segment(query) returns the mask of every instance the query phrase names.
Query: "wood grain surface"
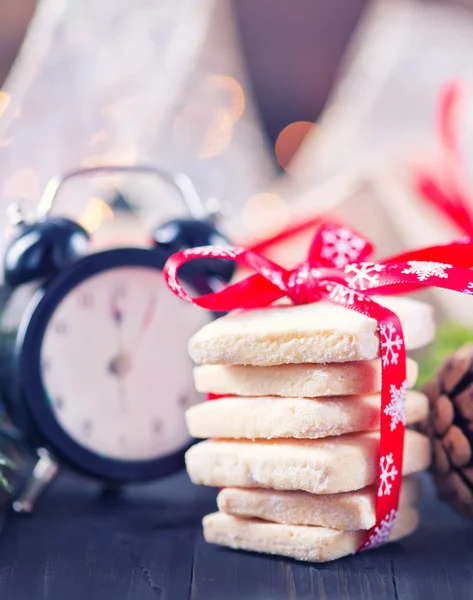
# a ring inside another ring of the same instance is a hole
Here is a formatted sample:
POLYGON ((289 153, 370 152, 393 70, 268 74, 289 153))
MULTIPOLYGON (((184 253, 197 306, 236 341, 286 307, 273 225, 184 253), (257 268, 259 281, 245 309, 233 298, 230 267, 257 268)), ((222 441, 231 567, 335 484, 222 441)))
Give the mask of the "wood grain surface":
POLYGON ((11 516, 0 538, 0 599, 5 600, 209 600, 355 599, 372 600, 388 599, 409 600, 424 598, 431 600, 462 599, 473 597, 473 524, 460 519, 447 507, 437 502, 430 488, 423 503, 421 529, 411 537, 388 547, 323 565, 304 564, 289 560, 227 550, 208 545, 202 539, 200 518, 215 507, 215 490, 193 486, 185 474, 181 473, 157 484, 135 488, 118 497, 102 497, 95 485, 70 475, 61 475, 31 516, 11 516))

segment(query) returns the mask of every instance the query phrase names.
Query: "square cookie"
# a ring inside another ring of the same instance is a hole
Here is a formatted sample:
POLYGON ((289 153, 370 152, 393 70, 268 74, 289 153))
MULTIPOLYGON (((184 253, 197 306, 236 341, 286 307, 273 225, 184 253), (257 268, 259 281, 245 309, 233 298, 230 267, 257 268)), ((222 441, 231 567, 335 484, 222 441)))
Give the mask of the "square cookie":
MULTIPOLYGON (((366 531, 342 531, 321 527, 316 527, 271 523, 254 519, 241 518, 221 513, 213 513, 203 518, 204 536, 207 542, 231 548, 289 557, 302 561, 319 562, 327 562, 355 553, 366 535, 366 531)), ((399 513, 390 537, 390 541, 397 540, 413 533, 418 526, 419 518, 417 510, 410 508, 404 508, 399 513)))
MULTIPOLYGON (((284 364, 325 363, 371 360, 379 357, 379 341, 376 321, 352 310, 326 301, 296 306, 290 304, 276 305, 260 309, 244 311, 235 311, 206 325, 192 337, 189 343, 189 351, 192 358, 197 364, 209 364, 267 366, 284 364)), ((432 341, 435 331, 432 308, 426 304, 404 297, 383 297, 374 299, 399 315, 402 324, 407 349, 417 349, 432 341)))
MULTIPOLYGON (((282 438, 313 439, 379 429, 381 397, 379 393, 370 395, 315 398, 287 398, 274 396, 258 397, 225 397, 195 405, 186 411, 186 419, 188 430, 194 438, 273 439, 282 438)), ((428 417, 429 405, 427 397, 422 393, 410 390, 407 394, 407 425, 418 422, 428 417)))
MULTIPOLYGON (((312 494, 301 491, 281 491, 259 488, 224 488, 217 497, 217 502, 220 512, 246 518, 255 518, 284 524, 318 526, 347 531, 370 530, 375 524, 375 512, 376 490, 374 485, 360 490, 335 494, 312 494)), ((413 475, 403 478, 399 507, 403 508, 415 505, 421 496, 421 480, 413 475)))
MULTIPOLYGON (((206 440, 191 447, 186 454, 186 464, 188 473, 193 483, 219 487, 262 487, 283 490, 301 490, 316 494, 331 494, 359 489, 375 483, 379 461, 379 432, 353 434, 316 440, 301 440, 289 439, 245 441, 237 440, 206 440)), ((415 431, 406 430, 404 443, 403 475, 425 470, 430 464, 431 454, 430 443, 427 437, 415 431)))
MULTIPOLYGON (((194 380, 197 391, 203 393, 210 393, 222 395, 259 396, 271 395, 293 397, 314 397, 371 394, 381 391, 381 359, 350 362, 318 364, 288 364, 264 367, 237 365, 203 365, 194 368, 194 380)), ((406 365, 408 388, 414 387, 417 380, 418 364, 408 357, 406 365)))

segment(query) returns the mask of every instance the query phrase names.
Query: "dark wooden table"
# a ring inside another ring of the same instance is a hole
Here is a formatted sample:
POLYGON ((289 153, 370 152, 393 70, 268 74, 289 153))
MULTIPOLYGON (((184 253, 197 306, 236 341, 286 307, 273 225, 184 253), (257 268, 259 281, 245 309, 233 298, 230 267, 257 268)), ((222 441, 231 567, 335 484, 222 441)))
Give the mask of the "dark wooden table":
POLYGON ((473 526, 457 517, 445 506, 439 504, 430 489, 423 503, 423 520, 421 529, 410 538, 385 548, 324 565, 310 565, 284 559, 232 551, 208 545, 202 539, 200 517, 214 509, 215 490, 193 486, 182 473, 160 483, 136 488, 121 497, 101 497, 93 484, 68 475, 62 475, 30 516, 11 516, 0 536, 0 600, 212 600, 349 599, 446 600, 451 598, 463 600, 473 597, 473 526))

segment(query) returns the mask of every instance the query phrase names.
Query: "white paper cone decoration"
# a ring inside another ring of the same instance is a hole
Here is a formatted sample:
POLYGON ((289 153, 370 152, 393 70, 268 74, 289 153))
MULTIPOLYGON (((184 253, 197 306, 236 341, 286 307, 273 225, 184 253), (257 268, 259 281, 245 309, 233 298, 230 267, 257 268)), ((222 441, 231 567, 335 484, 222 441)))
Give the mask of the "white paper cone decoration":
MULTIPOLYGON (((263 190, 274 175, 265 156, 264 141, 257 121, 254 117, 231 26, 232 17, 226 1, 202 0, 115 0, 109 3, 90 0, 40 0, 20 53, 4 86, 0 101, 0 173, 1 191, 0 216, 11 200, 25 199, 32 210, 50 177, 79 165, 152 163, 188 172, 204 197, 220 196, 230 204, 241 202, 246 195, 263 190)), ((84 181, 70 184, 61 196, 57 211, 78 218, 91 198, 108 199, 110 179, 99 179, 94 184, 84 181)), ((169 196, 168 187, 121 178, 111 182, 142 194, 137 199, 148 211, 152 223, 179 207, 174 198, 171 207, 164 200, 169 196)))
MULTIPOLYGON (((319 122, 319 127, 315 135, 306 139, 291 168, 293 178, 279 183, 279 192, 289 200, 293 213, 313 215, 328 210, 375 242, 378 256, 385 256, 407 249, 447 242, 463 235, 443 217, 419 198, 412 185, 413 164, 438 158, 435 134, 435 109, 441 87, 452 78, 460 79, 466 92, 466 103, 460 115, 462 151, 469 172, 473 169, 473 77, 470 58, 473 47, 473 13, 464 8, 403 0, 395 2, 386 0, 374 3, 352 40, 339 81, 319 122)), ((473 312, 470 298, 439 291, 428 291, 428 298, 438 306, 440 316, 473 325, 473 312)), ((469 187, 473 198, 473 179, 469 187)))
MULTIPOLYGON (((380 0, 373 2, 352 38, 342 65, 340 76, 319 122, 320 126, 314 136, 305 139, 292 167, 301 188, 317 184, 347 169, 371 168, 394 158, 412 157, 426 151, 434 140, 434 111, 440 86, 452 78, 460 79, 467 92, 471 90, 473 106, 473 77, 469 57, 473 47, 473 11, 461 7, 417 0, 380 0)), ((473 110, 465 111, 463 139, 465 159, 473 167, 473 110)))
MULTIPOLYGON (((212 15, 209 31, 197 60, 179 95, 171 107, 168 118, 156 135, 149 136, 147 142, 150 153, 161 166, 176 170, 184 170, 193 180, 204 200, 215 198, 219 201, 225 217, 223 225, 231 237, 240 241, 247 226, 242 211, 248 199, 257 194, 265 192, 277 174, 267 146, 267 142, 254 109, 249 84, 240 53, 235 26, 235 19, 229 0, 219 0, 212 15)), ((144 201, 155 207, 155 186, 148 180, 143 179, 137 185, 134 179, 126 189, 138 195, 144 201)))

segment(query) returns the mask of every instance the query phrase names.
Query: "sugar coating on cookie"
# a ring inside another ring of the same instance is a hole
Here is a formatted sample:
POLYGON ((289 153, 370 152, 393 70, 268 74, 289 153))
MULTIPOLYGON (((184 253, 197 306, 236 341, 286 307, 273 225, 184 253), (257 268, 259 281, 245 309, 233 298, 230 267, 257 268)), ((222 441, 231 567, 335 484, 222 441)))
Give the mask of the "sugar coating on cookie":
MULTIPOLYGON (((189 351, 192 358, 197 364, 210 364, 267 366, 287 364, 346 362, 379 358, 379 341, 376 321, 352 310, 326 301, 303 305, 278 305, 265 308, 245 311, 235 311, 206 325, 192 337, 189 343, 189 351)), ((432 308, 428 305, 409 298, 397 297, 375 297, 374 299, 396 313, 401 320, 407 349, 419 348, 431 342, 435 332, 432 308)))
MULTIPOLYGON (((192 481, 197 484, 219 487, 263 487, 284 490, 301 490, 316 494, 331 494, 360 489, 374 483, 377 477, 379 458, 379 432, 366 432, 313 440, 280 439, 276 440, 206 440, 191 447, 186 454, 187 471, 192 481)), ((403 460, 403 474, 407 475, 428 468, 431 456, 430 443, 427 437, 415 431, 407 430, 405 434, 403 460)))
MULTIPOLYGON (((342 531, 321 527, 316 527, 265 522, 261 520, 236 517, 218 512, 206 516, 203 520, 204 536, 207 542, 236 549, 286 556, 302 561, 319 562, 325 562, 333 560, 355 553, 366 535, 366 531, 342 531)), ((400 510, 390 537, 390 541, 397 540, 414 532, 418 525, 419 519, 417 510, 410 508, 400 510)))
MULTIPOLYGON (((261 397, 227 397, 193 406, 186 411, 186 423, 191 436, 197 438, 228 438, 267 439, 284 438, 313 439, 379 429, 381 398, 380 393, 371 395, 316 398, 288 398, 271 396, 261 397)), ((428 417, 429 405, 426 395, 416 391, 408 391, 407 396, 407 424, 416 423, 428 417)))
MULTIPOLYGON (((360 490, 335 494, 312 494, 302 491, 281 491, 259 488, 224 488, 217 497, 218 508, 222 512, 236 516, 261 519, 285 524, 319 526, 347 531, 371 529, 376 523, 375 514, 376 486, 370 486, 360 490)), ((419 500, 422 488, 420 479, 413 475, 403 478, 399 504, 400 508, 412 506, 419 500)))
MULTIPOLYGON (((225 394, 244 396, 263 396, 270 395, 294 397, 313 397, 369 394, 381 391, 381 359, 352 362, 319 364, 289 364, 264 367, 237 365, 202 365, 194 368, 194 380, 197 391, 202 393, 225 394)), ((409 388, 415 385, 418 373, 418 364, 413 360, 408 358, 406 364, 407 383, 409 388)))

